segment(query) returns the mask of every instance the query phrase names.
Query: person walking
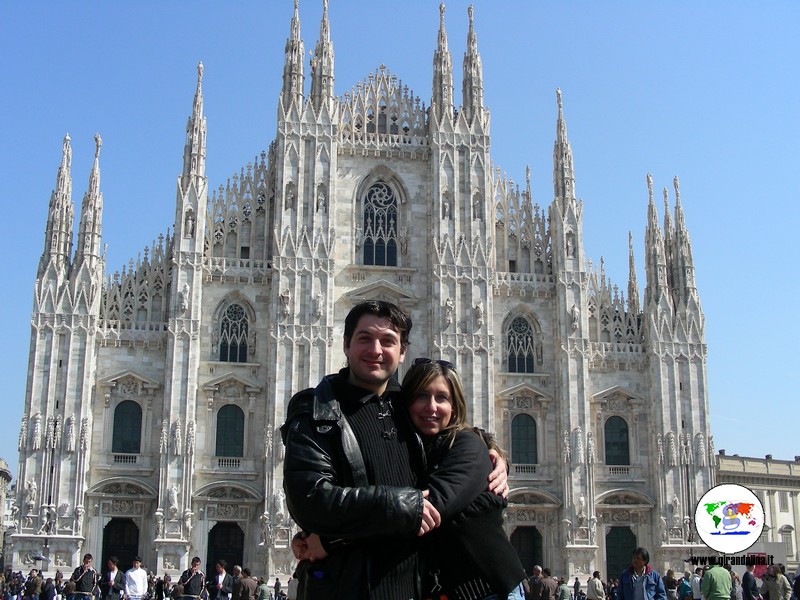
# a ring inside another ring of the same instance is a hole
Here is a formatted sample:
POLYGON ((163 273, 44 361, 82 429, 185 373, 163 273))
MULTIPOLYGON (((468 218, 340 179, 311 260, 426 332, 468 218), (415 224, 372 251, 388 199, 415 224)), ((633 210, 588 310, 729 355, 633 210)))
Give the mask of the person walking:
POLYGON ((600 578, 600 571, 594 571, 592 576, 587 585, 587 590, 586 594, 587 600, 605 600, 605 592, 602 580, 600 578))
POLYGON ((76 568, 71 575, 70 581, 74 583, 74 590, 70 589, 72 593, 67 595, 67 599, 74 598, 77 600, 88 600, 93 597, 95 588, 99 580, 98 574, 92 565, 93 561, 93 556, 88 553, 84 555, 82 565, 76 568))
POLYGON ((701 594, 705 600, 730 600, 731 590, 731 580, 730 573, 717 563, 710 565, 709 569, 705 572, 701 581, 701 594))
POLYGON ((125 574, 125 592, 126 600, 141 600, 147 597, 148 593, 148 575, 145 569, 142 568, 142 563, 141 558, 137 556, 133 560, 133 566, 125 574))
POLYGON ((769 565, 760 590, 761 595, 765 597, 768 595, 769 600, 790 600, 792 593, 792 587, 777 565, 769 565))
POLYGON ((649 565, 649 553, 644 547, 638 547, 632 552, 631 566, 620 574, 617 596, 619 600, 666 600, 666 593, 663 581, 658 572, 649 565))
POLYGON ((125 574, 118 568, 119 562, 117 556, 110 556, 106 562, 107 569, 100 579, 99 584, 102 600, 120 600, 121 596, 124 591, 125 579, 125 574))
POLYGON ((232 593, 232 576, 226 571, 227 563, 224 559, 218 559, 215 565, 216 574, 210 578, 206 585, 209 600, 227 600, 232 593))
POLYGON ((200 568, 201 559, 196 556, 191 559, 190 568, 184 571, 178 581, 178 585, 182 586, 182 597, 198 600, 205 589, 205 575, 200 568))

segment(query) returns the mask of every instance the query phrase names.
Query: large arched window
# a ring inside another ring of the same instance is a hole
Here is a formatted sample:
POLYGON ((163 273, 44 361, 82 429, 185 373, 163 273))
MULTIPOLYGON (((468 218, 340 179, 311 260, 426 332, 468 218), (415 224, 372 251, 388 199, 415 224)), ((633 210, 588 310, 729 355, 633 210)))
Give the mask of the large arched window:
POLYGON ((139 454, 141 447, 142 410, 140 405, 136 402, 130 400, 126 400, 118 404, 114 412, 114 416, 112 446, 112 453, 120 453, 139 454))
POLYGON ((535 351, 533 330, 529 322, 524 317, 516 317, 512 321, 506 333, 507 347, 507 368, 508 372, 517 373, 534 373, 534 353, 535 351))
POLYGON ((247 340, 248 334, 248 320, 243 307, 239 304, 232 304, 227 307, 220 321, 220 327, 219 360, 223 362, 247 362, 248 344, 247 340))
POLYGON ((244 413, 237 405, 228 405, 221 408, 217 415, 216 442, 216 456, 221 457, 243 457, 244 453, 244 413))
POLYGON ((512 431, 511 460, 513 464, 537 464, 537 437, 536 422, 534 418, 526 414, 518 414, 513 418, 511 426, 512 431))
POLYGON ((377 181, 367 190, 364 200, 363 239, 363 265, 397 266, 397 218, 398 212, 396 195, 390 186, 382 181, 377 181))
POLYGON ((605 439, 605 459, 607 465, 630 465, 629 438, 629 434, 627 422, 621 417, 617 416, 611 416, 605 423, 604 429, 605 439))

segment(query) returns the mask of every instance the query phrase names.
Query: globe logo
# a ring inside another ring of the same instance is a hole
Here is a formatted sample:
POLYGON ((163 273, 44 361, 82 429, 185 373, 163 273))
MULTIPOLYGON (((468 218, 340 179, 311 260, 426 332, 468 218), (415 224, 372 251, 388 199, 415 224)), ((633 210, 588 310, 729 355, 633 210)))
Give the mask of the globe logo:
POLYGON ((743 486, 735 484, 720 484, 704 494, 698 503, 695 512, 696 528, 701 539, 710 549, 727 554, 734 554, 750 548, 758 539, 764 527, 764 512, 762 504, 752 491, 743 486))

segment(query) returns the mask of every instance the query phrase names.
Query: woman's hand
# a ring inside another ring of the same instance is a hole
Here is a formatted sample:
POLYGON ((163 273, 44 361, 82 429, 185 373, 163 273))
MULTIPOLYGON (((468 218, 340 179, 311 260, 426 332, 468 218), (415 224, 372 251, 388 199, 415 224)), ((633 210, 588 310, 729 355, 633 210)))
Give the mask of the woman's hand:
POLYGON ((489 455, 494 467, 493 471, 488 475, 488 490, 504 498, 508 497, 510 490, 508 483, 508 464, 501 454, 494 449, 490 449, 489 455))
POLYGON ((441 517, 438 511, 428 499, 429 494, 429 490, 422 490, 423 500, 423 514, 422 521, 418 536, 422 536, 441 525, 441 517))
POLYGON ((323 547, 318 534, 301 532, 294 536, 291 545, 293 553, 298 560, 308 560, 311 562, 324 559, 328 554, 323 547))

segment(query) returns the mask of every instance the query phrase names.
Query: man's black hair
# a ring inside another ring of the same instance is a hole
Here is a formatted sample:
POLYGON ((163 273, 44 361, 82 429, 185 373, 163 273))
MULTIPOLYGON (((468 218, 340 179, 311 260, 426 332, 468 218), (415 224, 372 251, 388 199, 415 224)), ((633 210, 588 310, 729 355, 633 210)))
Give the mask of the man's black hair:
POLYGON ((649 564, 649 552, 645 548, 641 547, 637 547, 637 548, 633 550, 632 555, 633 556, 637 555, 641 557, 645 564, 645 565, 649 564))
POLYGON ((218 565, 224 569, 228 568, 227 567, 227 562, 223 559, 218 559, 215 564, 218 565))
POLYGON ((119 565, 119 561, 118 557, 114 556, 111 556, 108 558, 108 562, 110 562, 117 566, 119 565))
POLYGON ((352 308, 345 319, 345 323, 344 334, 345 342, 348 346, 361 317, 365 315, 372 315, 389 319, 392 325, 400 335, 402 348, 406 348, 409 344, 409 336, 413 324, 410 316, 403 310, 394 304, 389 302, 378 300, 370 300, 361 303, 352 308))

